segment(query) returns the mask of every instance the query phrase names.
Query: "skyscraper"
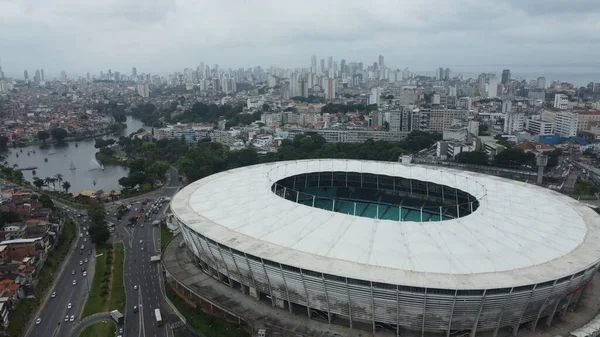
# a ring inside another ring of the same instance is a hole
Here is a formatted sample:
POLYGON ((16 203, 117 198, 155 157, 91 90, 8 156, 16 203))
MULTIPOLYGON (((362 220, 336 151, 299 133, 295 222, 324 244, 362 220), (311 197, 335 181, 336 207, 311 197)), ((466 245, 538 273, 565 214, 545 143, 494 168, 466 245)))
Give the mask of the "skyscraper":
POLYGON ((45 76, 44 71, 42 68, 40 72, 41 80, 43 83, 45 80, 45 76))
POLYGON ((544 77, 538 77, 537 82, 537 88, 541 89, 545 89, 546 85, 546 78, 544 77))
POLYGON ((379 67, 382 68, 385 66, 384 61, 384 57, 383 55, 379 55, 378 64, 379 67))
POLYGON ((335 90, 336 82, 334 78, 328 77, 330 78, 327 78, 325 89, 325 93, 326 99, 335 99, 335 90))
POLYGON ((28 81, 29 80, 28 71, 26 70, 24 70, 24 77, 25 81, 28 81))
POLYGON ((333 57, 331 56, 329 56, 327 60, 327 69, 329 70, 333 68, 333 57))
POLYGON ((320 59, 320 69, 318 69, 319 74, 320 73, 323 73, 325 70, 325 59, 320 59))
POLYGON ((506 86, 510 81, 511 77, 510 69, 504 69, 502 73, 501 81, 501 85, 502 84, 506 86))
POLYGON ((343 58, 340 62, 340 74, 345 74, 346 72, 346 60, 344 59, 343 58))
POLYGON ((133 77, 137 76, 137 71, 136 67, 133 67, 132 70, 132 76, 135 76, 133 77))
POLYGON ((437 78, 440 80, 443 80, 444 78, 444 68, 440 67, 438 70, 437 78))
POLYGON ((314 73, 318 72, 317 71, 317 59, 316 55, 312 55, 311 58, 311 67, 310 71, 314 73))

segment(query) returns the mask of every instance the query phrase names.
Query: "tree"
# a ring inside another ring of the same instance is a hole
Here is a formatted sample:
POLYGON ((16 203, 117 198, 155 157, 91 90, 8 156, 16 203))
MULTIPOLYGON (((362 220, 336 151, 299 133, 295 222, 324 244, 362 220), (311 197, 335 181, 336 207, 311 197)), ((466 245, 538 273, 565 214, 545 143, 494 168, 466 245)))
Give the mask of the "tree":
POLYGON ((59 185, 59 189, 60 189, 63 179, 63 175, 59 173, 54 176, 54 177, 58 183, 59 185))
POLYGON ((99 224, 95 223, 90 226, 89 231, 90 239, 94 244, 99 245, 106 243, 110 237, 110 232, 107 225, 103 223, 99 224))
POLYGON ((8 138, 2 135, 1 137, 0 135, 0 149, 6 149, 8 145, 8 138))
POLYGON ((104 206, 98 203, 93 205, 88 211, 88 216, 91 222, 97 224, 103 224, 105 219, 106 212, 104 206))
POLYGON ((115 122, 120 123, 125 123, 126 121, 126 116, 123 114, 118 114, 114 115, 115 122))
POLYGON ((266 112, 270 111, 270 107, 269 105, 265 103, 265 104, 262 105, 262 111, 265 112, 266 112))
POLYGON ((44 185, 44 180, 43 180, 38 177, 34 177, 33 183, 38 189, 42 189, 42 188, 44 185))
POLYGON ((69 181, 64 181, 62 184, 62 186, 64 190, 64 191, 68 193, 69 189, 70 189, 71 185, 69 181))
POLYGON ((9 211, 10 212, 0 212, 0 226, 4 226, 6 224, 21 221, 20 217, 17 213, 9 211))
POLYGON ((495 156, 494 161, 497 166, 520 166, 529 164, 530 165, 534 165, 535 161, 535 155, 532 153, 525 153, 522 149, 514 147, 506 149, 495 156))
POLYGON ((488 165, 489 159, 489 157, 485 152, 481 151, 474 151, 472 152, 463 152, 459 154, 455 157, 455 160, 460 163, 466 164, 477 165, 488 165))
POLYGON ((52 209, 53 211, 55 208, 55 206, 52 200, 48 195, 44 194, 42 194, 41 196, 40 194, 38 201, 40 201, 42 203, 43 207, 52 209))
POLYGON ((60 128, 56 128, 51 130, 51 134, 52 138, 53 138, 59 142, 61 142, 68 136, 68 132, 64 129, 60 128))
POLYGON ((37 139, 42 141, 44 146, 45 144, 46 146, 46 141, 49 137, 50 139, 50 135, 47 131, 41 130, 40 132, 39 130, 36 136, 37 139))

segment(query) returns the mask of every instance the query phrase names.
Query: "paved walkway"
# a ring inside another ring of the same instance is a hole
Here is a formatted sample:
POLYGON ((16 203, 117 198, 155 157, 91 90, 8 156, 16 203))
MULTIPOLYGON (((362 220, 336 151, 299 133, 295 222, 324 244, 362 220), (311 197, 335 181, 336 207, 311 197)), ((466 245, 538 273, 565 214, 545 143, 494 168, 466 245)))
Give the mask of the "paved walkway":
POLYGON ((233 312, 242 313, 253 325, 257 323, 270 329, 269 334, 275 336, 313 336, 317 337, 350 336, 356 337, 361 336, 372 336, 372 333, 356 330, 352 330, 346 327, 328 324, 320 321, 310 320, 305 316, 297 314, 291 314, 285 310, 271 307, 268 303, 261 302, 211 278, 191 263, 190 253, 187 247, 179 247, 182 237, 177 235, 165 249, 163 255, 163 264, 170 275, 204 297, 233 312))
POLYGON ((81 333, 86 327, 98 322, 109 321, 105 324, 115 324, 113 320, 110 318, 110 314, 108 312, 104 313, 99 313, 88 316, 73 326, 70 335, 72 337, 78 337, 81 333))

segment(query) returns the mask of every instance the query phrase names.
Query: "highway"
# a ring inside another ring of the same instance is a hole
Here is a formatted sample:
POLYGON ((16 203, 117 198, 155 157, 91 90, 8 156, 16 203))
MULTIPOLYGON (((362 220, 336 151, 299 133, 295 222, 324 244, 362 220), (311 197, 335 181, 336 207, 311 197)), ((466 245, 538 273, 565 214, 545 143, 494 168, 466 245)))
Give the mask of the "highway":
POLYGON ((93 275, 95 260, 93 246, 90 242, 89 238, 82 229, 87 226, 82 218, 76 217, 75 210, 67 207, 67 209, 77 221, 77 238, 76 247, 71 251, 67 257, 67 261, 62 270, 56 270, 59 273, 54 284, 36 318, 41 318, 40 324, 32 323, 27 331, 26 336, 30 337, 65 336, 70 336, 70 331, 73 326, 79 319, 89 292, 93 275), (67 316, 74 315, 74 322, 64 320, 66 315, 67 316), (86 268, 87 276, 83 276, 82 268, 86 268), (72 303, 72 308, 68 309, 68 303, 72 303), (83 244, 85 250, 80 250, 83 244), (50 296, 54 291, 55 297, 50 296), (85 264, 85 258, 89 260, 85 264), (73 286, 73 281, 77 282, 73 286))
MULTIPOLYGON (((168 172, 172 178, 167 186, 158 193, 151 193, 154 199, 147 204, 155 204, 158 198, 163 197, 162 207, 148 217, 142 216, 134 226, 128 226, 128 219, 140 212, 145 197, 141 197, 137 200, 128 201, 132 209, 122 215, 122 222, 118 221, 115 215, 118 204, 106 205, 107 213, 106 220, 115 224, 116 237, 111 237, 113 241, 123 241, 125 249, 124 278, 126 293, 126 302, 124 336, 151 337, 167 337, 167 322, 162 326, 157 326, 154 310, 160 308, 164 320, 165 314, 170 311, 166 306, 161 289, 162 285, 157 263, 150 263, 151 256, 160 254, 160 226, 152 226, 152 222, 163 217, 170 203, 163 198, 172 198, 180 186, 177 170, 171 167, 168 172), (134 313, 134 305, 140 309, 134 313)), ((40 324, 32 322, 26 334, 27 337, 74 337, 81 329, 72 330, 75 324, 81 320, 81 314, 87 298, 94 272, 95 260, 94 248, 84 230, 88 225, 85 215, 77 217, 80 211, 60 205, 77 220, 77 243, 75 248, 69 252, 66 263, 55 280, 52 288, 35 318, 41 318, 40 324), (70 321, 70 315, 74 315, 74 322, 70 321), (83 270, 87 271, 87 276, 83 276, 83 270), (69 320, 65 321, 65 315, 69 315, 69 320), (55 291, 56 297, 50 296, 55 291), (68 309, 69 302, 73 308, 68 309)))
MULTIPOLYGON (((137 336, 158 337, 167 336, 167 325, 157 326, 154 310, 160 308, 164 320, 165 315, 168 310, 161 291, 162 284, 159 276, 158 263, 149 261, 151 256, 160 254, 160 226, 152 226, 153 221, 162 218, 168 206, 169 202, 163 199, 161 208, 157 208, 157 213, 152 212, 148 218, 145 217, 147 210, 134 226, 128 226, 128 219, 141 212, 143 206, 144 197, 139 200, 129 202, 131 209, 122 215, 120 223, 115 216, 117 205, 106 208, 110 212, 106 219, 116 224, 116 231, 123 240, 125 248, 125 270, 124 274, 127 306, 125 316, 124 336, 137 336), (138 312, 134 313, 134 306, 138 306, 138 312)), ((180 185, 177 171, 171 167, 169 171, 171 177, 169 185, 165 188, 159 196, 155 196, 148 202, 148 206, 155 204, 161 198, 173 197, 180 185)))

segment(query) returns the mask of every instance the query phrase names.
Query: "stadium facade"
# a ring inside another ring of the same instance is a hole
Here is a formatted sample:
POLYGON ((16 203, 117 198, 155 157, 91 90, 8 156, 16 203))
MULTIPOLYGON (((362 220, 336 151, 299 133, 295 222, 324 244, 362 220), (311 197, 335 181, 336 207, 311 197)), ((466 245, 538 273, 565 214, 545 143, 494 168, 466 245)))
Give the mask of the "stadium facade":
POLYGON ((588 207, 564 195, 528 184, 470 172, 395 163, 332 159, 270 163, 236 169, 213 175, 188 185, 173 198, 171 209, 185 240, 203 271, 248 295, 294 313, 356 328, 392 331, 398 335, 405 329, 424 333, 435 332, 449 334, 461 331, 498 333, 499 329, 510 328, 515 335, 526 323, 533 330, 539 324, 549 324, 576 303, 600 265, 600 217, 588 207))

